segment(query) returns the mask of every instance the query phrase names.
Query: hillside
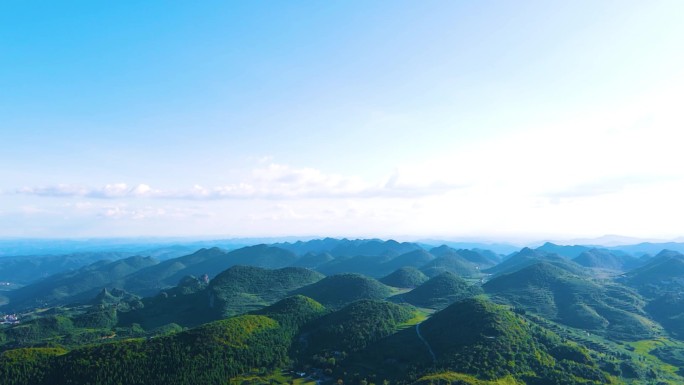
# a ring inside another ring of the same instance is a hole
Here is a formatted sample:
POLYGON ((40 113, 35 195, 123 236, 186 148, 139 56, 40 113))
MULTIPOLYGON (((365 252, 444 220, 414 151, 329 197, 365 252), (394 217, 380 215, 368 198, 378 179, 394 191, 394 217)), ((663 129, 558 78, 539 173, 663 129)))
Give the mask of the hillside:
POLYGON ((199 277, 206 274, 211 278, 234 265, 246 265, 267 268, 279 268, 289 265, 294 262, 297 258, 292 252, 262 244, 242 248, 228 252, 218 248, 201 249, 192 254, 185 256, 168 260, 150 268, 142 270, 127 278, 125 284, 125 289, 136 294, 148 296, 156 294, 159 290, 173 286, 184 277, 190 275, 199 277))
POLYGON ((684 255, 675 251, 663 250, 644 265, 628 272, 624 275, 622 280, 625 284, 639 289, 648 294, 676 290, 684 288, 684 255))
POLYGON ((79 348, 68 352, 62 349, 47 349, 25 348, 6 351, 0 354, 0 376, 3 385, 58 385, 92 383, 101 385, 118 384, 129 384, 134 385, 153 384, 166 385, 225 384, 225 380, 258 368, 276 369, 288 363, 288 351, 295 336, 302 326, 326 313, 325 307, 309 298, 297 296, 284 299, 254 314, 244 315, 213 322, 185 331, 148 339, 130 339, 79 348))
POLYGON ((467 299, 455 303, 434 315, 416 328, 406 329, 387 338, 354 356, 350 360, 361 365, 371 365, 382 373, 399 377, 415 375, 416 379, 429 374, 433 367, 467 375, 474 381, 502 379, 508 376, 528 384, 548 384, 607 383, 608 379, 584 349, 570 344, 562 343, 559 337, 550 332, 529 324, 518 316, 502 307, 482 299, 467 299))
POLYGON ((395 332, 401 323, 405 322, 414 317, 414 311, 407 307, 383 301, 373 300, 361 300, 350 304, 337 311, 322 317, 306 326, 300 339, 305 351, 304 356, 309 357, 315 354, 322 355, 338 352, 351 353, 362 349, 374 342, 395 332))
POLYGON ((483 293, 480 288, 469 284, 463 279, 449 272, 445 272, 432 278, 409 292, 395 296, 391 300, 399 302, 405 302, 415 306, 434 309, 440 309, 445 307, 456 301, 483 293))
POLYGON ((309 297, 330 308, 339 308, 349 303, 362 299, 383 299, 389 297, 392 293, 391 289, 374 279, 358 274, 340 274, 327 277, 315 283, 297 290, 295 293, 309 297))
POLYGON ((511 273, 524 268, 528 266, 543 262, 556 266, 575 274, 580 275, 584 275, 585 273, 582 267, 574 262, 555 254, 528 248, 523 248, 517 253, 495 266, 484 271, 486 273, 495 275, 511 273))
POLYGON ((625 271, 633 268, 639 265, 639 260, 634 257, 626 255, 617 255, 607 250, 594 248, 589 250, 584 251, 580 255, 573 259, 573 262, 585 267, 603 269, 617 271, 625 271))
POLYGON ((298 259, 293 262, 290 266, 295 267, 302 267, 306 268, 315 269, 335 259, 330 254, 326 252, 317 254, 311 252, 304 255, 298 259))
POLYGON ((318 271, 326 275, 333 275, 347 273, 353 273, 376 277, 382 276, 385 272, 380 268, 383 264, 391 259, 391 257, 386 255, 372 256, 358 255, 360 256, 348 257, 342 256, 334 259, 327 263, 317 267, 317 271, 318 271))
POLYGON ((411 267, 403 267, 378 280, 382 283, 389 286, 400 288, 414 288, 426 282, 429 278, 418 269, 411 267))
POLYGON ((101 260, 107 260, 112 261, 137 255, 133 253, 119 252, 84 252, 61 255, 5 257, 0 258, 0 282, 9 282, 16 284, 25 285, 36 282, 49 276, 61 273, 73 271, 101 260))
POLYGON ((0 359, 0 374, 5 385, 30 384, 34 385, 49 384, 53 385, 89 383, 103 385, 116 384, 139 385, 158 385, 223 384, 226 378, 250 371, 254 367, 279 367, 287 361, 287 352, 292 333, 280 327, 279 322, 264 316, 246 315, 206 324, 198 328, 164 337, 123 341, 82 348, 61 355, 50 355, 29 365, 19 360, 7 360, 8 354, 16 356, 31 354, 33 349, 5 352, 0 359))
POLYGON ((467 260, 457 253, 448 253, 431 261, 420 267, 420 270, 429 277, 433 277, 445 272, 449 272, 460 276, 471 277, 480 275, 480 271, 477 265, 467 260))
POLYGON ((587 278, 574 275, 559 267, 546 263, 537 263, 512 273, 499 276, 484 284, 485 291, 495 299, 571 326, 618 338, 629 340, 650 338, 658 331, 656 325, 647 319, 643 307, 646 303, 637 293, 621 285, 605 282, 601 285, 587 278))
POLYGON ((215 247, 208 249, 204 248, 186 256, 170 259, 130 275, 126 280, 123 288, 130 292, 140 295, 145 296, 155 295, 162 289, 175 286, 182 278, 189 275, 198 276, 210 273, 202 269, 198 269, 195 267, 209 260, 213 264, 217 264, 221 261, 224 268, 214 272, 213 275, 229 267, 230 263, 226 260, 227 252, 221 249, 215 247))
POLYGON ((579 256, 584 252, 588 251, 592 248, 588 246, 578 245, 558 245, 550 242, 546 242, 541 246, 534 249, 549 254, 556 254, 565 258, 569 259, 573 259, 579 256))
POLYGON ((50 306, 89 299, 93 297, 101 290, 106 287, 120 287, 122 280, 128 275, 159 263, 158 261, 152 258, 135 256, 115 261, 100 261, 71 272, 57 274, 37 282, 7 293, 10 302, 8 306, 13 309, 18 309, 42 306, 50 306))
POLYGON ((441 257, 449 255, 457 255, 470 262, 482 269, 496 265, 499 261, 494 253, 482 250, 455 249, 445 245, 444 245, 430 249, 430 253, 437 257, 441 257))
POLYGON ((385 256, 394 257, 411 251, 421 249, 418 245, 413 243, 405 242, 400 243, 393 240, 382 241, 377 239, 371 239, 369 240, 359 240, 349 241, 343 240, 337 245, 333 249, 329 250, 330 254, 336 257, 341 256, 385 256))
POLYGON ((209 306, 222 316, 228 316, 242 313, 269 305, 285 297, 291 292, 304 286, 310 285, 323 279, 322 274, 303 268, 288 267, 280 269, 272 270, 249 266, 234 266, 219 274, 210 283, 208 290, 208 300, 209 306))
POLYGON ((435 256, 428 252, 422 249, 418 249, 398 256, 386 262, 381 265, 379 274, 384 275, 403 267, 409 267, 418 268, 435 259, 435 256))
POLYGON ((652 317, 662 324, 669 333, 677 338, 684 339, 684 298, 682 294, 684 290, 684 255, 676 251, 663 250, 644 265, 629 272, 620 277, 620 281, 636 289, 649 300, 646 309, 652 317))
POLYGON ((192 327, 207 322, 260 309, 288 296, 291 291, 315 282, 323 278, 321 274, 307 269, 291 267, 273 270, 249 266, 233 266, 220 274, 207 285, 198 279, 191 276, 183 278, 177 287, 166 289, 155 296, 143 299, 144 306, 126 313, 120 314, 121 325, 141 324, 145 329, 151 329, 172 323, 187 327, 192 327))

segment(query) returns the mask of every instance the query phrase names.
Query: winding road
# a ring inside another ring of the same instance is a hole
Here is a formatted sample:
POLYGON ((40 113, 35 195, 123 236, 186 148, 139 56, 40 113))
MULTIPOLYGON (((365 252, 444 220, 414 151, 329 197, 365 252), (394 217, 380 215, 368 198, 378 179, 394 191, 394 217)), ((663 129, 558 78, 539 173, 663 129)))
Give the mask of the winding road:
POLYGON ((416 324, 415 330, 418 337, 425 345, 427 348, 432 358, 434 364, 435 362, 436 364, 437 359, 435 354, 430 345, 425 338, 421 335, 420 330, 420 324, 416 324))

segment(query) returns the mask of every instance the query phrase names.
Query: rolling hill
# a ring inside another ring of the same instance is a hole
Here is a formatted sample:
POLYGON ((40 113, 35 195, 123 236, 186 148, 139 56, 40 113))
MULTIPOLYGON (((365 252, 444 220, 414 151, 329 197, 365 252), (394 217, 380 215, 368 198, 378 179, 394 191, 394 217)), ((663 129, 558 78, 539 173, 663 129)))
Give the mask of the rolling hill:
POLYGON ((317 254, 311 252, 304 255, 289 265, 295 267, 302 267, 306 268, 315 269, 335 259, 329 253, 325 252, 317 254))
POLYGON ((637 288, 646 294, 651 295, 656 293, 677 290, 684 288, 684 255, 676 251, 663 250, 644 265, 628 272, 623 276, 622 281, 628 285, 637 288))
POLYGON ((528 266, 543 262, 556 266, 575 274, 580 275, 584 275, 585 273, 582 267, 574 262, 555 254, 528 248, 523 248, 517 253, 511 256, 499 264, 484 271, 489 274, 497 275, 502 274, 511 273, 524 268, 528 266))
POLYGON ((599 284, 585 277, 577 276, 557 266, 542 262, 523 268, 512 273, 499 276, 484 284, 484 289, 494 299, 535 313, 570 326, 618 338, 629 340, 650 338, 658 332, 656 325, 646 317, 643 307, 646 302, 632 290, 618 284, 606 282, 599 284))
POLYGON ((448 255, 459 255, 464 259, 476 265, 481 269, 494 266, 500 261, 494 253, 483 250, 454 249, 445 245, 437 247, 430 250, 431 254, 437 257, 442 257, 448 255))
POLYGON ((167 260, 155 266, 137 272, 126 279, 124 289, 133 293, 146 296, 153 295, 165 288, 172 287, 184 277, 190 275, 198 277, 207 274, 210 278, 235 265, 246 265, 267 268, 279 268, 292 264, 297 258, 292 252, 262 244, 243 248, 227 252, 219 248, 201 249, 194 253, 186 256, 167 260))
POLYGON ((608 379, 584 349, 572 344, 563 343, 559 337, 552 333, 531 325, 514 313, 483 299, 472 298, 457 302, 437 313, 417 327, 403 330, 381 341, 351 357, 351 361, 357 363, 359 368, 365 365, 374 367, 376 372, 400 378, 410 375, 420 378, 434 372, 436 366, 443 372, 451 372, 471 382, 454 382, 458 384, 475 384, 482 380, 496 380, 508 377, 527 384, 548 384, 607 383, 608 379))
POLYGON ((546 242, 541 246, 534 249, 549 254, 556 254, 565 258, 569 259, 573 259, 577 257, 582 253, 591 249, 592 248, 588 246, 578 245, 558 245, 550 242, 546 242))
POLYGON ((319 266, 316 270, 326 275, 331 275, 347 273, 355 273, 375 277, 383 276, 383 271, 381 266, 392 258, 386 255, 376 256, 372 256, 358 255, 360 256, 349 257, 341 256, 323 265, 319 266))
POLYGON ((267 306, 285 297, 292 291, 320 281, 324 277, 319 273, 303 268, 289 267, 272 270, 249 266, 234 266, 219 274, 210 283, 208 289, 208 305, 223 317, 242 313, 267 306))
POLYGON ((382 264, 379 268, 378 274, 384 275, 403 267, 409 267, 418 268, 435 259, 435 256, 428 252, 422 249, 418 249, 398 256, 382 264))
POLYGON ((414 311, 407 307, 383 301, 373 300, 360 300, 350 304, 339 310, 318 319, 305 327, 301 338, 306 357, 316 354, 321 355, 326 353, 341 352, 350 353, 361 350, 374 342, 395 332, 401 323, 406 322, 414 316, 414 311))
POLYGON ((477 265, 467 260, 457 253, 451 253, 438 257, 431 261, 420 267, 420 270, 429 277, 433 277, 445 272, 449 272, 461 276, 471 277, 480 275, 480 271, 477 265))
POLYGON ((584 251, 575 258, 574 257, 573 262, 585 267, 603 269, 617 271, 625 271, 637 267, 640 263, 639 259, 628 255, 617 255, 607 250, 594 248, 589 250, 584 251))
POLYGON ((392 294, 392 290, 387 286, 374 279, 358 274, 353 274, 352 273, 329 276, 313 284, 303 287, 294 293, 309 297, 330 308, 340 308, 352 302, 363 299, 384 299, 388 297, 392 294))
POLYGON ((382 283, 389 286, 400 288, 414 288, 426 282, 429 278, 418 269, 411 267, 403 267, 378 280, 382 283))
POLYGON ((445 272, 432 278, 409 292, 392 297, 392 300, 398 302, 405 302, 415 306, 434 309, 441 309, 456 301, 483 293, 479 287, 468 284, 465 280, 449 272, 445 272))
POLYGON ((93 297, 105 287, 120 287, 123 279, 128 275, 159 263, 158 261, 152 258, 135 256, 115 261, 100 261, 73 271, 54 275, 37 282, 7 293, 10 302, 7 306, 16 309, 44 306, 52 306, 69 302, 86 300, 93 297))

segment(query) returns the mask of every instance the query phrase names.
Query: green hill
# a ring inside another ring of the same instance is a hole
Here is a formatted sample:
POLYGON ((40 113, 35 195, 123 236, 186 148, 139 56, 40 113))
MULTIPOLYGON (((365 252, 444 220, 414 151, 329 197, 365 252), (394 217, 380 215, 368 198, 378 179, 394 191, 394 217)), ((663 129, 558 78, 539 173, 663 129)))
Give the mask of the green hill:
POLYGON ((122 280, 128 275, 147 267, 157 265, 158 261, 152 258, 135 256, 115 261, 100 261, 72 272, 56 274, 43 280, 23 287, 6 294, 10 301, 9 306, 14 309, 30 308, 42 306, 51 306, 89 299, 93 297, 105 287, 120 287, 122 280))
POLYGON ((39 281, 46 277, 61 273, 73 271, 96 262, 103 260, 107 260, 112 261, 136 255, 135 253, 121 252, 81 252, 72 254, 58 255, 49 255, 15 256, 17 257, 3 256, 0 260, 0 282, 10 282, 17 284, 25 285, 39 281))
POLYGON ((681 290, 684 286, 684 255, 675 251, 663 250, 647 263, 640 267, 630 271, 624 275, 623 282, 633 287, 640 289, 646 294, 650 295, 662 292, 681 290))
POLYGON ((390 256, 383 255, 379 256, 372 256, 358 255, 360 256, 348 257, 339 257, 317 268, 318 271, 326 275, 333 275, 347 273, 353 273, 376 277, 384 275, 384 271, 381 266, 390 260, 390 256))
MULTIPOLYGON (((224 384, 226 379, 262 367, 277 368, 287 362, 287 350, 291 341, 291 334, 281 328, 277 321, 264 316, 246 315, 207 324, 198 328, 164 337, 130 340, 77 349, 63 355, 51 356, 35 365, 29 372, 43 373, 38 379, 30 375, 21 377, 3 377, 3 385, 30 384, 90 384, 107 385, 112 384, 147 385, 224 384)), ((0 373, 16 371, 20 363, 4 365, 0 364, 0 373)))
POLYGON ((461 379, 468 378, 470 382, 461 382, 454 374, 455 384, 477 384, 479 380, 514 379, 526 384, 603 384, 609 381, 605 374, 601 372, 586 350, 576 345, 563 343, 558 336, 535 325, 531 325, 514 313, 483 299, 473 298, 457 302, 437 313, 417 327, 403 330, 379 342, 349 359, 360 366, 372 367, 379 374, 401 378, 412 377, 420 379, 439 368, 439 372, 459 372, 461 379))
POLYGON ((644 265, 625 274, 619 280, 640 291, 649 301, 646 310, 674 336, 680 339, 684 339, 684 295, 684 256, 677 251, 663 250, 644 265))
POLYGON ((350 241, 345 239, 339 242, 333 249, 328 252, 335 257, 344 256, 386 256, 393 257, 421 248, 417 244, 406 242, 400 243, 393 240, 383 241, 376 239, 354 240, 350 241))
POLYGON ((206 275, 213 277, 232 266, 237 265, 245 265, 266 268, 280 268, 291 264, 298 259, 292 252, 282 249, 261 244, 242 248, 228 252, 218 248, 202 249, 190 255, 168 260, 150 268, 142 270, 127 278, 124 289, 137 294, 149 296, 156 294, 159 290, 173 286, 182 278, 189 275, 198 276, 206 275))
POLYGON ((323 306, 307 297, 297 296, 287 298, 254 314, 239 316, 209 323, 190 330, 150 339, 133 339, 79 348, 69 352, 59 349, 17 349, 0 353, 0 382, 7 385, 128 384, 133 385, 163 385, 225 384, 227 380, 241 374, 278 369, 289 362, 288 353, 294 337, 304 325, 328 312, 323 306))
POLYGON ((624 271, 636 267, 639 263, 638 259, 634 257, 626 255, 617 255, 607 250, 594 248, 583 252, 580 255, 573 259, 574 262, 584 267, 595 268, 619 271, 624 271))
POLYGON ((429 278, 419 270, 413 267, 403 267, 396 270, 390 274, 380 279, 379 281, 384 284, 390 286, 400 288, 414 288, 426 282, 429 278))
POLYGON ((173 287, 184 277, 189 275, 198 276, 211 273, 214 275, 228 268, 231 264, 227 259, 227 252, 221 249, 216 247, 208 249, 201 249, 191 254, 184 256, 167 260, 130 275, 126 280, 123 288, 130 292, 144 296, 148 296, 155 295, 162 289, 173 287), (220 269, 212 272, 197 266, 209 263, 220 269), (217 265, 225 266, 220 268, 217 265))
POLYGON ((273 270, 249 266, 233 266, 212 279, 208 286, 194 277, 187 277, 181 280, 179 286, 164 290, 156 296, 143 299, 144 307, 120 314, 121 324, 126 325, 140 324, 146 329, 156 328, 167 324, 174 323, 187 327, 192 327, 206 322, 263 308, 289 295, 291 291, 315 282, 323 278, 321 274, 307 269, 291 267, 273 270))
POLYGON ((418 268, 435 259, 435 256, 428 252, 422 249, 418 249, 398 256, 382 264, 379 268, 380 269, 379 274, 386 274, 402 267, 409 267, 418 268))
POLYGON ((292 263, 290 266, 295 267, 302 267, 306 268, 315 269, 335 259, 328 253, 321 253, 317 254, 311 253, 307 253, 292 263))
POLYGON ((271 245, 291 251, 298 255, 304 255, 308 253, 320 254, 323 253, 328 253, 334 257, 369 256, 387 256, 392 257, 400 255, 413 250, 420 249, 419 245, 412 243, 400 243, 393 240, 384 241, 377 239, 353 239, 355 240, 343 239, 326 238, 306 241, 299 241, 292 243, 276 243, 271 245))
POLYGON ((649 301, 645 308, 653 318, 663 325, 663 327, 675 337, 684 341, 684 295, 680 292, 670 292, 661 295, 653 300, 649 301))
POLYGON ((295 295, 281 300, 267 307, 253 312, 252 314, 266 316, 279 322, 282 327, 286 327, 294 333, 299 331, 300 328, 311 321, 320 317, 329 312, 323 305, 308 297, 300 295, 295 295))
POLYGON ((509 258, 497 265, 489 269, 485 270, 486 273, 495 275, 511 273, 524 268, 528 266, 543 262, 559 267, 574 274, 581 275, 586 274, 581 266, 556 254, 546 252, 539 250, 533 250, 529 248, 524 248, 509 258))
POLYGON ((321 356, 327 353, 340 352, 351 353, 362 349, 374 342, 395 332, 401 323, 405 322, 414 317, 414 311, 407 307, 383 301, 373 300, 361 300, 350 304, 339 310, 324 316, 311 323, 304 328, 300 339, 308 358, 315 354, 321 356))
POLYGON ((374 279, 358 274, 340 274, 327 277, 313 284, 304 287, 296 291, 297 294, 301 294, 314 299, 327 307, 334 308, 339 308, 349 303, 362 299, 383 299, 389 297, 392 293, 391 289, 374 279))
POLYGON ((292 291, 319 281, 323 278, 322 274, 303 268, 290 267, 272 270, 248 266, 234 266, 220 274, 210 282, 208 290, 208 300, 209 306, 222 316, 228 316, 242 313, 269 305, 285 297, 292 291))
POLYGON ((484 284, 485 291, 495 299, 574 327, 626 340, 644 339, 652 337, 657 331, 657 326, 647 319, 643 307, 646 303, 636 292, 621 285, 609 282, 597 283, 587 278, 574 275, 559 267, 546 263, 537 263, 512 273, 499 276, 484 284))
POLYGON ((483 293, 480 288, 469 284, 463 279, 449 272, 446 272, 432 278, 409 292, 395 296, 393 300, 401 302, 406 302, 415 306, 436 309, 441 309, 456 301, 483 293))
POLYGON ((546 242, 545 244, 535 249, 549 254, 556 254, 565 258, 569 259, 573 259, 577 257, 586 251, 590 250, 591 248, 587 246, 575 245, 558 245, 550 242, 546 242))
POLYGON ((467 260, 457 253, 449 253, 435 259, 420 267, 420 270, 429 277, 433 277, 445 272, 449 272, 461 276, 471 277, 480 275, 479 269, 477 265, 467 260))
MULTIPOLYGON (((230 262, 230 266, 235 265, 245 265, 271 269, 275 269, 285 267, 295 262, 298 258, 293 252, 280 248, 262 244, 234 250, 228 253, 227 258, 230 262)), ((225 268, 216 267, 208 262, 204 262, 197 267, 211 272, 224 270, 225 268)))
POLYGON ((493 253, 482 250, 455 249, 444 245, 429 250, 431 254, 437 257, 442 257, 448 255, 459 255, 464 259, 476 265, 482 269, 496 265, 499 261, 493 253))
POLYGON ((186 327, 193 327, 220 318, 209 306, 208 295, 206 291, 207 284, 202 280, 192 276, 188 276, 181 279, 176 287, 166 289, 152 297, 147 297, 137 302, 128 302, 131 310, 119 312, 119 325, 126 326, 140 325, 147 330, 158 328, 170 324, 176 324, 186 327))

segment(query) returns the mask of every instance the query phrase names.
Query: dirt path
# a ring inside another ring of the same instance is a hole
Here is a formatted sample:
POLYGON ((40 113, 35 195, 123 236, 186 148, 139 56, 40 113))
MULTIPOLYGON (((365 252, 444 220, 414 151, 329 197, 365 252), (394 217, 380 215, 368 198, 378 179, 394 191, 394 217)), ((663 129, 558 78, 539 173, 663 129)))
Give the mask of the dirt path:
POLYGON ((432 358, 434 364, 435 362, 436 364, 437 359, 435 354, 430 345, 421 334, 420 331, 420 324, 416 324, 416 333, 419 339, 424 343, 428 350, 432 358))

